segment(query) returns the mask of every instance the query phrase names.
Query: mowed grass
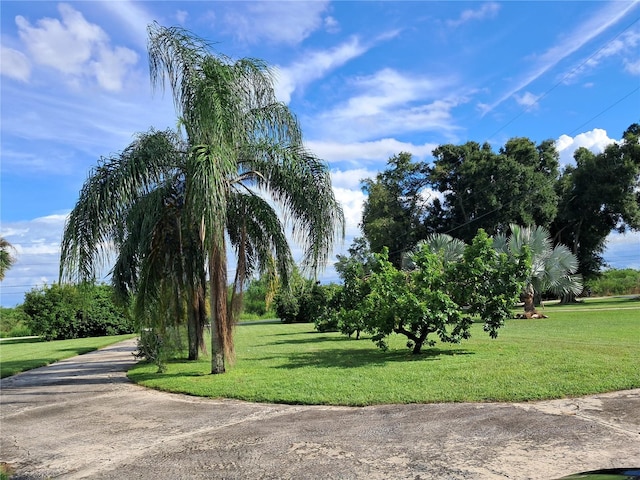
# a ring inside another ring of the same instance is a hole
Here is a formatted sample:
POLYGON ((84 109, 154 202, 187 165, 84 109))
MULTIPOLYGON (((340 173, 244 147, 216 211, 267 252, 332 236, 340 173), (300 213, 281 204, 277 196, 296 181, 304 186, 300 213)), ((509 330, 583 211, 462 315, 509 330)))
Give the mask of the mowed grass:
POLYGON ((606 300, 606 306, 595 299, 573 309, 561 306, 547 306, 544 311, 552 318, 537 320, 510 320, 500 331, 498 339, 491 340, 478 323, 473 326, 471 340, 455 345, 438 343, 434 348, 425 348, 422 355, 412 355, 405 345, 406 339, 400 336, 392 336, 388 352, 379 351, 367 337, 357 340, 334 333, 323 334, 315 332, 311 324, 293 324, 267 323, 239 325, 236 329, 237 362, 223 375, 210 375, 209 358, 196 362, 176 361, 169 364, 166 374, 157 374, 155 365, 139 364, 128 372, 131 379, 148 387, 199 396, 233 398, 251 401, 299 404, 362 405, 397 403, 521 401, 575 396, 640 387, 640 302, 623 299, 606 300))
POLYGON ((8 339, 0 342, 0 379, 8 376, 38 367, 44 366, 57 361, 93 351, 106 346, 136 336, 134 335, 118 335, 120 336, 99 337, 45 342, 37 338, 25 339, 8 339))

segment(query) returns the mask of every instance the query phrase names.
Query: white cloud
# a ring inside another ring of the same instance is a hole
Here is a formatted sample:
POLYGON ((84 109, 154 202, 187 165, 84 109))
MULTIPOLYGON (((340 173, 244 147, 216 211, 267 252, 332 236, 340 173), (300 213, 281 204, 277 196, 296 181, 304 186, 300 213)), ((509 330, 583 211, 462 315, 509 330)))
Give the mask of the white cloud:
POLYGON ((109 39, 106 33, 97 25, 89 23, 82 14, 69 5, 61 3, 58 8, 62 19, 44 18, 37 21, 35 26, 22 16, 16 16, 20 39, 24 42, 33 61, 37 64, 53 68, 69 77, 72 84, 76 84, 84 77, 94 78, 101 87, 109 91, 118 91, 122 89, 122 82, 130 67, 136 64, 138 59, 137 53, 125 47, 112 48, 109 44, 109 39))
POLYGON ((624 61, 625 71, 633 75, 640 75, 640 59, 634 61, 630 60, 626 60, 624 61))
POLYGON ((23 302, 24 293, 32 288, 57 281, 60 250, 60 243, 66 215, 55 214, 37 218, 28 221, 12 222, 3 223, 1 235, 14 246, 16 253, 16 263, 7 272, 2 284, 0 303, 4 306, 12 306, 23 302))
POLYGON ((573 153, 580 147, 584 147, 595 153, 599 153, 603 152, 606 146, 617 141, 608 137, 606 130, 596 128, 590 131, 571 137, 565 134, 561 135, 556 141, 556 148, 559 152, 561 165, 565 165, 573 163, 573 153))
POLYGON ((329 33, 337 33, 340 31, 340 27, 338 22, 334 17, 330 16, 326 16, 324 19, 324 24, 325 30, 329 33))
POLYGON ((446 22, 448 26, 455 27, 473 20, 483 20, 489 18, 495 18, 501 6, 496 2, 483 3, 477 10, 469 9, 465 10, 461 13, 459 18, 455 20, 450 20, 446 22))
POLYGON ((408 152, 420 159, 430 156, 432 152, 438 145, 434 143, 426 143, 422 145, 417 145, 410 143, 402 142, 392 138, 384 138, 376 141, 347 143, 318 141, 309 141, 304 143, 319 157, 329 162, 348 162, 359 165, 363 162, 380 163, 386 162, 391 156, 396 155, 401 152, 408 152))
POLYGON ((536 106, 537 106, 537 102, 540 97, 530 92, 525 92, 521 95, 513 95, 519 105, 530 108, 536 106))
POLYGON ((332 185, 336 188, 339 188, 351 190, 359 190, 361 181, 362 179, 375 177, 378 172, 376 171, 363 168, 356 168, 354 169, 345 170, 335 169, 331 170, 332 185))
POLYGON ((130 66, 135 65, 138 59, 138 55, 133 51, 123 47, 117 47, 112 50, 103 45, 98 48, 98 59, 90 63, 98 83, 108 91, 118 91, 122 90, 123 84, 123 78, 125 77, 130 66))
POLYGON ((606 249, 603 255, 604 261, 613 268, 627 268, 640 269, 640 232, 633 232, 629 231, 623 234, 613 232, 608 235, 606 239, 606 249))
POLYGON ((364 193, 360 190, 347 189, 333 186, 335 196, 342 206, 345 219, 345 235, 350 237, 358 234, 359 230, 359 225, 362 219, 363 204, 366 197, 364 193))
POLYGON ((1 46, 0 55, 1 59, 0 66, 0 74, 12 78, 25 82, 28 82, 31 72, 31 66, 27 57, 21 52, 17 50, 3 46, 1 46))
MULTIPOLYGON (((227 32, 244 42, 253 43, 264 41, 275 44, 280 43, 295 45, 300 43, 312 33, 323 26, 322 14, 328 7, 328 1, 296 2, 273 2, 251 2, 234 4, 221 15, 215 15, 215 18, 222 18, 227 32)), ((223 8, 218 3, 217 8, 223 8)))
POLYGON ((184 25, 188 16, 188 12, 183 10, 178 10, 176 13, 176 20, 177 20, 179 24, 184 25))
POLYGON ((276 95, 279 100, 288 103, 293 92, 324 76, 330 71, 343 65, 350 60, 359 56, 368 50, 369 46, 363 46, 357 37, 352 37, 350 40, 330 50, 306 53, 303 60, 288 67, 279 67, 276 72, 276 95))

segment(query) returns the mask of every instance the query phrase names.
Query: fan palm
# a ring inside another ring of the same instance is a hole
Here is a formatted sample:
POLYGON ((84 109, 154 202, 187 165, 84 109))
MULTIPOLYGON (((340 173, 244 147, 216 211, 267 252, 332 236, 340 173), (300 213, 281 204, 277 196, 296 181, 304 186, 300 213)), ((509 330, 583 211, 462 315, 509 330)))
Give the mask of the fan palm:
MULTIPOLYGON (((238 259, 234 292, 241 292, 244 281, 255 269, 262 271, 275 262, 285 281, 292 262, 284 225, 276 211, 291 219, 294 238, 302 244, 305 265, 314 272, 324 265, 334 241, 344 227, 343 213, 334 196, 326 165, 304 149, 297 120, 284 104, 277 102, 269 69, 260 60, 244 59, 234 62, 224 56, 212 53, 209 44, 180 28, 164 28, 155 24, 150 27, 149 53, 152 82, 163 87, 166 79, 170 83, 181 124, 186 134, 185 149, 175 147, 181 143, 176 134, 152 132, 135 142, 115 161, 102 164, 87 181, 65 227, 61 263, 61 275, 91 278, 112 244, 133 258, 137 254, 141 258, 138 270, 122 277, 132 279, 141 272, 148 272, 147 279, 157 279, 163 265, 184 280, 187 288, 202 271, 194 261, 192 275, 187 274, 191 260, 184 262, 161 255, 156 256, 169 262, 155 264, 140 253, 152 251, 151 232, 160 232, 160 223, 145 219, 141 205, 155 190, 180 184, 180 226, 175 233, 191 232, 191 237, 177 244, 200 247, 208 275, 212 326, 212 374, 225 372, 225 358, 233 358, 233 308, 227 308, 227 241, 234 248, 238 259), (122 228, 129 225, 155 225, 131 233, 122 228), (145 240, 135 241, 128 236, 141 233, 145 240), (141 250, 135 251, 140 242, 147 242, 141 250)), ((234 294, 231 303, 237 306, 240 296, 234 294)), ((115 272, 127 272, 125 263, 115 272)), ((157 207, 167 202, 148 201, 157 207)), ((170 282, 176 292, 180 282, 170 282)))
POLYGON ((411 270, 415 268, 414 256, 422 249, 424 245, 428 246, 430 251, 434 253, 439 253, 444 262, 454 262, 458 261, 463 257, 465 245, 463 241, 446 234, 437 233, 428 235, 424 240, 419 241, 417 245, 409 252, 403 256, 403 269, 411 270))
POLYGON ((575 273, 578 268, 578 259, 565 245, 559 244, 553 247, 549 231, 542 226, 524 227, 510 224, 511 236, 497 235, 494 239, 494 247, 498 250, 513 255, 519 255, 525 246, 530 249, 532 257, 532 264, 531 273, 524 291, 521 297, 524 302, 525 313, 535 312, 536 299, 540 298, 542 293, 549 291, 558 295, 571 294, 577 295, 583 290, 582 277, 575 273))

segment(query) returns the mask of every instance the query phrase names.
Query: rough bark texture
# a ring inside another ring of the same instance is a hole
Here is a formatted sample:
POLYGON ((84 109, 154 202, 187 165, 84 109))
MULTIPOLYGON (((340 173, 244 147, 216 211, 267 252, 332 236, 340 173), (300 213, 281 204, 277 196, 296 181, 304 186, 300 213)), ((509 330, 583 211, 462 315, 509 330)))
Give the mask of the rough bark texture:
POLYGON ((515 318, 524 319, 549 318, 545 315, 539 313, 535 307, 535 298, 536 296, 532 285, 530 283, 521 295, 520 299, 524 304, 524 314, 519 314, 515 316, 515 318))
POLYGON ((211 327, 212 335, 212 350, 211 354, 212 360, 212 374, 225 373, 225 358, 232 354, 233 343, 229 342, 227 302, 226 273, 226 258, 222 249, 216 246, 212 250, 209 261, 209 267, 211 287, 210 297, 211 303, 211 313, 212 323, 211 327))

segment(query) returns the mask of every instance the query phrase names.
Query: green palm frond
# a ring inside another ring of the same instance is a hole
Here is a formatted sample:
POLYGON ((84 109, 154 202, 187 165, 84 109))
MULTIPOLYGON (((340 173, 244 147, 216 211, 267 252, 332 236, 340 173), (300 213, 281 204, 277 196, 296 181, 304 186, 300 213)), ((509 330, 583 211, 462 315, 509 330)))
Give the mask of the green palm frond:
POLYGON ((5 272, 10 269, 13 264, 15 263, 16 259, 14 255, 15 249, 4 237, 0 237, 0 281, 4 280, 5 272))
POLYGON ((344 235, 344 217, 341 206, 334 197, 329 171, 325 163, 305 150, 302 146, 284 146, 263 142, 258 145, 248 146, 242 153, 241 167, 261 173, 255 179, 255 186, 269 194, 287 218, 295 241, 301 245, 304 253, 303 265, 314 273, 325 264, 334 242, 344 235))
MULTIPOLYGON (((531 251, 532 257, 531 272, 529 282, 538 294, 548 291, 561 295, 567 293, 579 294, 583 288, 581 275, 574 275, 578 268, 578 258, 565 246, 560 244, 553 247, 549 231, 542 226, 524 227, 514 224, 510 225, 511 235, 507 242, 509 252, 514 255, 519 254, 526 245, 531 251)), ((503 238, 493 244, 504 247, 503 238)))
POLYGON ((121 154, 105 159, 91 172, 80 193, 79 198, 66 223, 61 248, 60 278, 64 280, 91 281, 110 259, 114 249, 114 242, 122 237, 127 213, 137 200, 174 173, 179 164, 176 149, 176 136, 171 132, 157 132, 152 129, 149 133, 142 134, 126 149, 121 154))

